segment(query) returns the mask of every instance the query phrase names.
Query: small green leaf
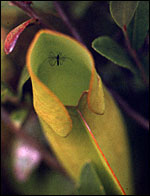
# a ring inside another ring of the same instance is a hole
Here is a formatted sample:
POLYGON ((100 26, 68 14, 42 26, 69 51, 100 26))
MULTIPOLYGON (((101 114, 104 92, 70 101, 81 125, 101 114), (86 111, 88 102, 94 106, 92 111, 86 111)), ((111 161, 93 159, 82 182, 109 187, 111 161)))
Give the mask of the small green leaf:
POLYGON ((11 90, 7 85, 5 82, 1 81, 1 101, 2 103, 8 100, 13 99, 13 100, 16 99, 15 95, 14 94, 11 90))
POLYGON ((80 185, 78 189, 78 191, 77 189, 79 195, 106 195, 106 193, 104 189, 103 185, 95 169, 93 164, 89 162, 90 163, 87 163, 83 166, 80 177, 80 185))
POLYGON ((81 18, 87 11, 91 5, 92 5, 93 1, 70 1, 70 4, 71 8, 70 6, 71 12, 73 17, 77 18, 81 18))
POLYGON ((20 110, 16 110, 11 113, 11 119, 16 126, 19 127, 22 125, 27 116, 28 112, 28 110, 26 109, 18 109, 20 110))
POLYGON ((113 18, 117 25, 121 28, 125 27, 124 26, 124 25, 128 26, 128 24, 129 24, 131 20, 134 15, 136 9, 138 5, 138 1, 111 1, 110 4, 110 11, 113 18))
POLYGON ((117 65, 122 66, 120 67, 126 68, 133 72, 135 72, 133 68, 133 66, 128 56, 124 50, 113 40, 110 38, 106 36, 101 36, 93 41, 92 44, 93 49, 94 49, 100 54, 111 61, 117 65))
POLYGON ((30 75, 29 74, 26 66, 25 65, 21 74, 20 81, 19 79, 18 91, 18 95, 20 98, 22 94, 22 90, 25 83, 30 77, 30 75))
POLYGON ((133 20, 128 27, 128 31, 132 45, 133 48, 135 49, 139 49, 142 45, 144 42, 146 36, 148 32, 149 26, 149 2, 147 1, 140 1, 134 17, 133 20))
POLYGON ((9 91, 7 87, 4 82, 1 81, 1 99, 3 102, 6 96, 9 91))

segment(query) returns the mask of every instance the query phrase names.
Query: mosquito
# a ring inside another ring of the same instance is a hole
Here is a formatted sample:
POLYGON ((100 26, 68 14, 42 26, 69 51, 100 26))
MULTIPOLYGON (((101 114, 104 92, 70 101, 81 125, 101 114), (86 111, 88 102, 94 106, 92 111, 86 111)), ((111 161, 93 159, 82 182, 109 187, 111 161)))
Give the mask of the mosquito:
POLYGON ((46 62, 48 62, 50 66, 56 66, 54 65, 58 66, 63 65, 65 61, 71 60, 72 59, 68 57, 63 55, 61 52, 57 53, 57 54, 53 52, 50 52, 48 58, 44 60, 44 62, 42 64, 46 62))

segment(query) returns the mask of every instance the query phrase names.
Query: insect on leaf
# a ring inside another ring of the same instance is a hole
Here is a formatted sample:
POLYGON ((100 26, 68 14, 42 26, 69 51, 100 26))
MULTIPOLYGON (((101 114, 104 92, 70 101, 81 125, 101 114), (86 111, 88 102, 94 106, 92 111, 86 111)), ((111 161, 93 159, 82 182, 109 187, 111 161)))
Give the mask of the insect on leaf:
POLYGON ((71 61, 73 60, 69 57, 65 55, 61 52, 50 52, 48 57, 42 62, 42 64, 45 63, 49 63, 50 66, 57 66, 64 65, 65 62, 69 60, 70 61, 71 61))

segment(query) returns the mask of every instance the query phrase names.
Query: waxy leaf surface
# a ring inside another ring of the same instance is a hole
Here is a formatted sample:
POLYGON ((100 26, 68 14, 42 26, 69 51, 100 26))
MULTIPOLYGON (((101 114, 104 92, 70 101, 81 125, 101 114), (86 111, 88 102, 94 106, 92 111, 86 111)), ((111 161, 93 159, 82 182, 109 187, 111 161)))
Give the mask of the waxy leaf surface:
POLYGON ((93 49, 94 49, 100 54, 106 58, 110 60, 117 65, 122 66, 120 67, 126 68, 133 72, 135 72, 131 61, 125 50, 120 46, 113 40, 109 37, 105 36, 101 36, 101 37, 95 39, 92 44, 93 49))
POLYGON ((102 182, 107 194, 125 194, 125 192, 121 185, 123 182, 123 187, 127 187, 131 193, 130 180, 130 167, 128 163, 129 156, 128 147, 123 141, 126 140, 126 130, 120 113, 108 92, 102 84, 101 78, 97 75, 94 65, 94 61, 89 51, 81 44, 72 38, 63 34, 54 31, 46 30, 42 30, 37 33, 28 51, 27 58, 27 66, 31 78, 33 90, 33 99, 34 107, 38 115, 42 127, 46 137, 59 160, 68 172, 71 177, 77 182, 79 179, 81 169, 86 162, 90 160, 95 165, 97 173, 102 182), (114 152, 112 146, 115 145, 116 137, 116 133, 121 146, 123 144, 121 152, 123 155, 120 161, 120 169, 114 162, 120 154, 118 154, 116 146, 114 152), (101 139, 105 141, 102 145, 106 146, 105 142, 110 141, 112 144, 111 148, 104 148, 106 154, 112 153, 114 156, 110 158, 107 156, 110 162, 109 164, 101 148, 101 139), (117 177, 110 166, 112 164, 117 173, 117 177), (109 138, 110 132, 111 132, 115 137, 109 138), (107 110, 105 106, 105 98, 107 103, 107 110), (101 134, 101 133, 105 134, 104 138, 101 134), (107 112, 105 115, 105 109, 107 112), (112 121, 110 117, 113 117, 112 121), (117 178, 119 175, 119 181, 117 178))
POLYGON ((100 114, 104 112, 104 100, 102 91, 102 85, 100 85, 100 80, 98 81, 96 72, 94 67, 94 63, 93 59, 90 54, 85 47, 81 47, 78 42, 68 37, 58 33, 51 31, 40 31, 36 36, 32 44, 28 53, 28 58, 27 62, 30 75, 32 75, 32 80, 34 95, 34 105, 38 113, 52 128, 55 131, 60 135, 65 136, 70 132, 72 125, 71 120, 65 106, 77 106, 81 96, 84 91, 89 91, 88 96, 88 103, 90 108, 95 112, 100 114), (100 102, 96 101, 97 104, 93 104, 93 98, 95 94, 97 99, 101 100, 100 102))

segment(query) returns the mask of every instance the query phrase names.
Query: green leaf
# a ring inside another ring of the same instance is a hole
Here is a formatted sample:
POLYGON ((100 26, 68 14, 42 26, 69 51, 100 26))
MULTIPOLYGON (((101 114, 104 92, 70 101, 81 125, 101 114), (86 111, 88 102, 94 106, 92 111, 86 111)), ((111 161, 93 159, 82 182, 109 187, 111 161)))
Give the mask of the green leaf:
POLYGON ((33 1, 32 3, 32 7, 36 10, 41 10, 45 12, 48 11, 50 12, 51 9, 52 11, 53 7, 53 2, 52 1, 46 2, 48 1, 33 1))
POLYGON ((113 18, 117 25, 121 28, 124 28, 122 27, 126 26, 126 28, 132 19, 132 16, 133 18, 135 12, 138 5, 138 1, 111 1, 110 4, 110 11, 113 18))
MULTIPOLYGON (((114 184, 113 180, 117 178, 108 174, 112 174, 109 169, 112 169, 119 180, 124 189, 127 194, 133 194, 134 186, 133 186, 131 165, 129 153, 129 145, 127 139, 127 135, 122 123, 122 117, 115 105, 114 99, 113 101, 110 95, 106 88, 104 88, 105 104, 106 106, 104 115, 96 115, 90 111, 86 103, 86 95, 84 95, 79 104, 79 108, 84 118, 84 125, 88 134, 91 139, 91 141, 97 150, 99 155, 102 162, 97 163, 99 162, 92 160, 96 165, 96 169, 105 188, 106 194, 123 194, 119 192, 119 187, 114 184), (87 130, 90 128, 91 132, 87 130), (92 137, 91 131, 94 135, 92 137), (118 152, 117 149, 121 149, 118 152), (87 124, 86 126, 85 121, 87 124), (107 163, 106 158, 108 161, 107 163), (119 162, 119 164, 116 163, 119 162)), ((90 145, 88 149, 91 149, 90 145)), ((89 152, 84 152, 87 153, 89 152)))
MULTIPOLYGON (((51 142, 51 146, 54 151, 63 165, 63 166, 75 182, 78 182, 79 178, 80 170, 87 160, 90 160, 95 164, 98 174, 101 178, 103 184, 104 184, 107 194, 118 194, 122 196, 123 192, 120 186, 116 180, 116 179, 112 173, 105 160, 97 145, 90 134, 89 131, 84 123, 80 117, 79 113, 77 112, 75 108, 73 108, 69 107, 68 110, 73 122, 73 127, 71 132, 66 138, 58 136, 40 117, 40 121, 45 134, 47 139, 51 142)), ((126 176, 128 179, 128 171, 127 173, 122 176, 122 177, 126 176)), ((101 123, 95 125, 93 126, 99 127, 101 123)), ((129 164, 127 168, 127 165, 126 167, 127 171, 129 168, 129 164)), ((126 183, 126 185, 129 189, 131 191, 128 185, 126 183)), ((124 184, 124 180, 120 181, 124 184)), ((100 131, 97 129, 95 129, 95 131, 100 131)), ((127 159, 125 162, 127 163, 127 159)), ((98 120, 101 122, 100 119, 98 120)), ((94 120, 93 117, 92 120, 94 120)), ((100 115, 95 115, 98 116, 100 115)), ((130 179, 128 182, 129 183, 130 179)))
POLYGON ((37 169, 30 175, 30 176, 28 180, 24 182, 20 182, 16 179, 14 173, 13 175, 13 171, 10 171, 9 174, 11 173, 11 175, 9 179, 11 184, 15 189, 15 190, 23 195, 71 195, 74 190, 74 185, 72 181, 71 181, 66 177, 59 173, 55 171, 52 171, 46 170, 46 172, 41 173, 41 171, 37 169))
POLYGON ((66 35, 54 31, 46 30, 42 30, 37 33, 27 53, 27 66, 32 82, 34 107, 38 116, 45 135, 57 157, 71 177, 77 183, 79 179, 80 170, 85 163, 90 160, 94 163, 97 172, 101 179, 107 194, 124 194, 124 190, 119 183, 120 179, 123 187, 127 188, 131 194, 132 190, 132 179, 130 171, 130 160, 126 135, 126 131, 122 117, 113 100, 103 85, 101 80, 96 72, 93 59, 88 50, 78 42, 66 35), (105 149, 105 153, 115 172, 119 178, 118 180, 103 153, 102 149, 105 149), (81 82, 85 82, 80 87, 78 87, 81 82), (52 83, 56 87, 53 89, 52 83), (118 151, 118 147, 122 149, 118 151), (67 105, 69 102, 72 105, 67 105), (105 100, 106 102, 106 109, 105 106, 105 100), (119 162, 117 159, 119 156, 119 162), (68 101, 68 96, 70 100, 68 101))
POLYGON ((149 26, 149 1, 140 1, 134 17, 133 20, 128 27, 128 31, 132 45, 133 48, 137 50, 141 47, 144 42, 145 39, 148 32, 149 26))
POLYGON ((21 74, 18 86, 18 94, 19 98, 20 98, 22 94, 22 90, 25 83, 30 77, 30 75, 29 74, 26 66, 24 66, 24 67, 21 74))
POLYGON ((1 102, 3 103, 7 101, 8 100, 16 100, 17 99, 13 92, 11 90, 5 82, 1 81, 1 102))
POLYGON ((5 27, 10 30, 10 29, 14 28, 15 25, 16 27, 16 23, 18 19, 18 17, 22 17, 21 16, 23 17, 25 15, 23 10, 16 6, 10 6, 10 5, 9 1, 1 1, 1 12, 2 12, 1 14, 2 18, 1 23, 2 21, 2 26, 5 27))
POLYGON ((28 110, 26 109, 19 109, 14 111, 13 111, 10 116, 11 118, 11 119, 16 126, 19 127, 23 124, 25 119, 26 119, 28 112, 28 110))
POLYGON ((77 47, 72 49, 74 51, 69 51, 72 43, 66 39, 56 35, 50 35, 43 32, 40 36, 33 49, 31 59, 32 67, 34 72, 45 85, 59 98, 64 105, 72 105, 76 106, 81 95, 83 91, 87 90, 89 87, 89 83, 91 75, 91 66, 85 62, 88 57, 84 56, 80 57, 81 51, 77 47), (80 75, 84 76, 81 79, 80 75), (59 47, 56 45, 59 44, 59 47), (57 62, 57 58, 59 58, 58 60, 57 62), (69 80, 69 85, 68 83, 69 80))
POLYGON ((71 5, 70 9, 73 17, 75 17, 77 19, 81 18, 83 15, 84 17, 84 15, 92 4, 94 2, 92 1, 69 1, 70 3, 70 7, 71 5))
POLYGON ((79 183, 80 185, 78 189, 78 194, 81 195, 106 195, 106 193, 104 189, 103 185, 95 169, 93 164, 89 162, 90 163, 87 163, 83 166, 80 177, 80 183, 79 183))
POLYGON ((2 103, 5 99, 5 98, 8 94, 10 92, 8 88, 4 82, 2 80, 1 82, 1 97, 2 103))
POLYGON ((81 96, 85 91, 89 91, 88 96, 88 102, 89 106, 93 112, 101 114, 104 112, 104 104, 103 91, 100 79, 98 79, 94 66, 94 62, 90 54, 85 47, 80 44, 76 41, 66 36, 56 32, 45 30, 41 30, 36 36, 32 44, 28 53, 27 60, 28 70, 33 77, 31 77, 34 91, 34 106, 37 112, 52 128, 58 134, 62 136, 66 136, 71 131, 72 123, 69 115, 67 110, 66 110, 65 106, 77 106, 81 96), (95 96, 100 100, 100 102, 93 100, 95 96))
POLYGON ((120 67, 126 68, 133 72, 133 73, 135 72, 131 61, 126 53, 126 51, 121 48, 116 42, 109 37, 105 36, 101 36, 101 37, 95 39, 92 43, 92 47, 100 54, 111 61, 117 65, 122 66, 120 67))

